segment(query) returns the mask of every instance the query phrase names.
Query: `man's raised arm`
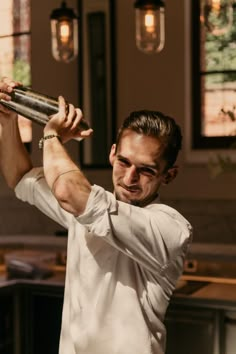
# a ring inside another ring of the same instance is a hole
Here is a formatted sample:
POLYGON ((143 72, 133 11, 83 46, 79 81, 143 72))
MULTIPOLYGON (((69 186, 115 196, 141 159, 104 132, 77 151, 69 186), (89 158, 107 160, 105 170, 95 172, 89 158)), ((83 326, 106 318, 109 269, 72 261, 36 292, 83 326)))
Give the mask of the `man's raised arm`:
MULTIPOLYGON (((24 145, 21 141, 20 133, 19 132, 17 114, 9 110, 0 104, 0 170, 7 184, 10 188, 14 189, 17 184, 26 172, 28 172, 32 167, 32 163, 24 145)), ((4 78, 0 82, 0 99, 11 99, 6 93, 10 93, 12 89, 16 84, 9 79, 4 78)))

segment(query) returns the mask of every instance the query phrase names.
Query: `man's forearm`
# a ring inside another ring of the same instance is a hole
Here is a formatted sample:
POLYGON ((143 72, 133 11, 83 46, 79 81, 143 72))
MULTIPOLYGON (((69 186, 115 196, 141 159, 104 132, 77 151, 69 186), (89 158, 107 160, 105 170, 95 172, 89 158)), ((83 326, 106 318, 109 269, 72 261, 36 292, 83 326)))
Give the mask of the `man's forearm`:
POLYGON ((17 184, 26 172, 28 172, 32 167, 32 163, 23 143, 21 141, 18 125, 17 116, 14 118, 11 117, 7 123, 0 125, 0 166, 1 172, 7 184, 10 188, 14 189, 17 184))
POLYGON ((43 159, 44 165, 44 171, 45 177, 49 186, 63 209, 75 215, 80 215, 84 211, 91 189, 91 185, 77 164, 75 164, 62 145, 56 137, 45 141, 44 148, 44 155, 43 159))

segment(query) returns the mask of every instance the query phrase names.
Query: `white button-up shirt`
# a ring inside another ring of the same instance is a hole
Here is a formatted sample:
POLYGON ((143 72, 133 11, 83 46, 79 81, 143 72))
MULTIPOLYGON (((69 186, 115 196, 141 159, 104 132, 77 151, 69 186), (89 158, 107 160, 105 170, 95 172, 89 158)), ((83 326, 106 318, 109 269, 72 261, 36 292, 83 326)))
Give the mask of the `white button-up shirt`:
POLYGON ((16 187, 15 191, 18 198, 35 206, 59 224, 68 229, 67 265, 61 335, 59 354, 163 354, 165 349, 166 334, 163 322, 166 310, 177 281, 183 271, 183 261, 191 239, 191 227, 186 219, 171 207, 161 204, 157 200, 143 208, 127 204, 116 200, 115 196, 101 187, 93 185, 86 208, 82 216, 75 217, 61 208, 49 189, 44 178, 42 169, 35 168, 25 175, 16 187))

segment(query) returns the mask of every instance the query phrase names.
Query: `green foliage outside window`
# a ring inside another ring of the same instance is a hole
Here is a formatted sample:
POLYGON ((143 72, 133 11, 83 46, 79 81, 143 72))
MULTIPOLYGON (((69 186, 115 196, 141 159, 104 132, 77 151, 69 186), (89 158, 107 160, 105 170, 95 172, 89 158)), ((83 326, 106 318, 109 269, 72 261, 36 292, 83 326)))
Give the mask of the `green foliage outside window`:
POLYGON ((20 59, 16 59, 14 63, 13 72, 13 79, 20 82, 25 86, 30 86, 31 82, 31 71, 30 64, 20 59))
MULTIPOLYGON (((232 86, 236 81, 236 8, 234 8, 234 17, 232 30, 225 34, 220 36, 213 35, 209 32, 205 32, 206 37, 205 38, 204 48, 205 52, 204 59, 204 65, 201 69, 205 76, 205 89, 216 89, 222 87, 232 86)), ((236 173, 236 163, 228 156, 222 156, 221 154, 217 154, 209 160, 208 167, 211 177, 214 178, 224 173, 236 173)), ((236 135, 236 101, 231 110, 224 110, 223 107, 220 111, 225 117, 229 117, 235 124, 235 128, 231 135, 236 135)), ((232 150, 236 149, 236 141, 230 147, 232 150)))
MULTIPOLYGON (((203 71, 210 72, 215 71, 213 72, 220 71, 218 72, 227 71, 224 75, 224 82, 232 82, 236 81, 236 55, 235 56, 236 46, 236 9, 234 9, 234 19, 232 29, 227 33, 223 35, 219 36, 212 35, 211 33, 206 31, 205 50, 205 57, 206 59, 205 64, 205 68, 202 68, 203 71), (229 71, 235 71, 235 72, 228 72, 229 71)), ((209 81, 213 83, 222 83, 222 75, 209 75, 209 81)))

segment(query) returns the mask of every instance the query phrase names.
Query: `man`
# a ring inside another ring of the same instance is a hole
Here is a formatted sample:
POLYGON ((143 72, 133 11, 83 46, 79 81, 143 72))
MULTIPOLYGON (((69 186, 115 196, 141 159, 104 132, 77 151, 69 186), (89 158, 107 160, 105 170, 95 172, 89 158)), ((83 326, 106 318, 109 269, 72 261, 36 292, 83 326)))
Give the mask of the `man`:
MULTIPOLYGON (((147 111, 133 112, 124 122, 118 133, 117 142, 111 147, 110 160, 113 170, 114 194, 96 185, 91 185, 77 164, 74 163, 62 144, 73 137, 89 137, 93 131, 78 132, 77 125, 82 117, 82 112, 70 105, 67 115, 65 100, 59 96, 59 113, 53 116, 44 128, 43 151, 43 168, 33 168, 29 157, 20 140, 16 119, 16 114, 0 106, 1 137, 0 142, 0 159, 1 171, 9 186, 14 189, 17 197, 34 205, 51 218, 68 229, 68 247, 66 279, 60 346, 59 354, 162 354, 165 350, 166 333, 163 322, 166 310, 177 281, 182 272, 184 258, 191 239, 191 226, 177 211, 160 203, 158 194, 161 185, 169 183, 176 177, 178 168, 175 163, 181 144, 181 134, 180 129, 173 119, 158 112, 147 111)), ((10 99, 8 95, 16 84, 7 78, 0 82, 0 98, 10 99)))

